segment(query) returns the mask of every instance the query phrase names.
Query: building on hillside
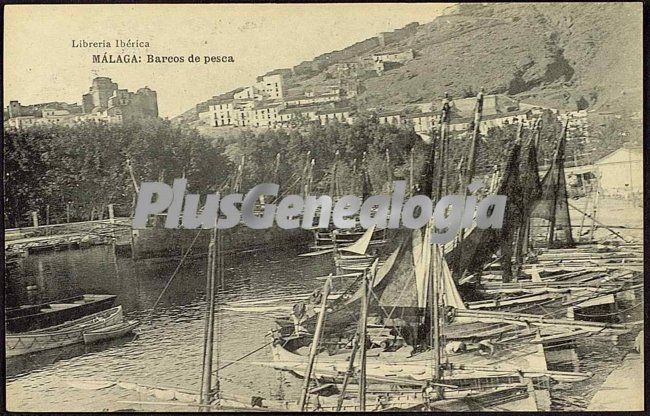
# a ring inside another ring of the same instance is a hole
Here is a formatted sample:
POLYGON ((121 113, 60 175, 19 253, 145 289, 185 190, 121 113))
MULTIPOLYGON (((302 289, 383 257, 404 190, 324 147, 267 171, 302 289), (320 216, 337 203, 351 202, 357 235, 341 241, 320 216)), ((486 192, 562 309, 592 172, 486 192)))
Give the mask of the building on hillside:
POLYGON ((254 127, 276 127, 279 123, 279 111, 285 108, 284 104, 276 102, 271 102, 258 105, 248 111, 249 119, 247 125, 254 127))
POLYGON ((83 112, 82 108, 78 103, 50 102, 24 106, 18 101, 12 100, 6 108, 4 112, 5 119, 20 117, 26 117, 30 116, 35 117, 43 117, 43 111, 47 112, 47 115, 55 115, 59 116, 73 114, 79 114, 83 112))
POLYGON ((47 117, 40 117, 29 115, 27 116, 21 116, 13 117, 9 119, 4 121, 4 124, 9 127, 20 129, 26 128, 34 126, 38 126, 58 124, 74 124, 74 116, 66 115, 67 116, 47 117))
POLYGON ((335 63, 327 67, 326 73, 334 77, 339 78, 357 77, 357 76, 361 75, 361 72, 364 68, 364 64, 360 62, 354 61, 349 62, 343 62, 335 63))
POLYGON ((235 125, 237 124, 237 117, 239 112, 235 110, 234 100, 222 100, 220 101, 216 101, 208 106, 208 111, 199 113, 199 118, 206 121, 210 126, 217 127, 235 125))
POLYGON ((380 77, 385 72, 403 65, 406 62, 414 58, 414 53, 412 48, 405 51, 390 51, 373 54, 373 62, 375 71, 380 77))
POLYGON ((93 81, 88 93, 82 95, 82 105, 56 102, 24 106, 17 101, 11 101, 7 109, 9 119, 4 122, 10 127, 23 128, 35 125, 49 125, 47 124, 71 125, 82 122, 91 121, 114 123, 119 123, 130 120, 158 117, 157 93, 147 87, 138 89, 135 93, 124 89, 119 89, 117 83, 112 82, 110 78, 104 77, 96 77, 93 81))
POLYGON ((487 134, 489 128, 502 127, 522 122, 526 123, 531 121, 533 116, 531 110, 520 110, 518 111, 512 111, 507 113, 487 115, 482 118, 479 129, 481 134, 487 134))
POLYGON ((323 125, 331 121, 337 120, 338 122, 345 123, 352 123, 353 118, 352 117, 354 113, 351 108, 336 108, 332 109, 326 109, 320 110, 316 112, 316 116, 319 122, 323 125))
POLYGON ((114 92, 118 89, 118 84, 113 82, 109 77, 97 77, 93 79, 91 87, 89 88, 89 92, 82 96, 82 100, 83 112, 87 114, 97 111, 108 108, 108 101, 112 96, 114 92))
POLYGON ((471 118, 466 117, 464 118, 460 118, 452 119, 449 124, 449 131, 452 132, 467 132, 469 129, 473 119, 471 118))
POLYGON ((263 95, 261 91, 255 86, 247 86, 249 87, 242 88, 241 91, 234 93, 233 98, 237 100, 259 100, 263 99, 263 95))
MULTIPOLYGON (((147 87, 139 88, 135 93, 124 89, 116 89, 108 100, 107 108, 101 108, 110 117, 118 117, 125 121, 139 119, 158 118, 157 93, 147 87)), ((97 112, 96 109, 92 112, 97 112)))
POLYGON ((377 118, 380 124, 387 124, 398 125, 402 124, 405 120, 400 111, 384 111, 386 112, 381 112, 377 114, 377 118))
POLYGON ((613 195, 629 197, 632 194, 639 194, 643 192, 643 149, 640 147, 622 147, 596 161, 594 164, 596 175, 599 179, 599 188, 607 195, 613 195))
MULTIPOLYGON (((520 110, 519 103, 515 100, 504 95, 493 94, 495 95, 484 95, 483 102, 483 116, 489 116, 502 113, 507 113, 520 110)), ((453 99, 450 104, 453 113, 461 117, 473 117, 476 104, 476 97, 468 97, 470 98, 453 99)))
POLYGON ((433 128, 437 125, 437 121, 439 120, 439 114, 432 112, 426 112, 422 113, 416 113, 409 116, 409 119, 413 126, 416 133, 420 133, 429 134, 433 128))
POLYGON ((304 106, 300 107, 285 108, 278 111, 278 126, 287 127, 292 127, 302 122, 308 122, 317 121, 318 117, 317 113, 323 109, 321 106, 304 106))
POLYGON ((396 62, 403 63, 410 60, 414 58, 414 53, 413 49, 409 49, 402 51, 387 51, 373 54, 373 62, 396 62))
POLYGON ((248 100, 221 100, 215 101, 209 106, 207 111, 199 113, 199 118, 212 127, 224 127, 228 126, 237 127, 274 127, 279 121, 278 112, 286 106, 281 101, 273 100, 262 101, 248 100))
POLYGON ((261 91, 265 98, 272 99, 281 99, 285 97, 286 91, 282 74, 273 74, 262 76, 257 78, 257 82, 254 86, 257 90, 261 91))
POLYGON ((288 107, 294 107, 308 105, 331 103, 337 102, 341 101, 340 93, 336 92, 331 92, 317 95, 313 95, 309 96, 305 94, 300 95, 287 98, 284 99, 284 101, 288 107))

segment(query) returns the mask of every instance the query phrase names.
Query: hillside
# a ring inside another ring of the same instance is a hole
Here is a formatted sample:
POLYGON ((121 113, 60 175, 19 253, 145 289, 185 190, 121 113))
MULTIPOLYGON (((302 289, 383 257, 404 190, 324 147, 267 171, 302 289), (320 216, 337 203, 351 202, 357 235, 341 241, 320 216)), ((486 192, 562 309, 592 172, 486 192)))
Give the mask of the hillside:
MULTIPOLYGON (((642 107, 642 9, 640 3, 606 3, 516 4, 461 4, 450 9, 448 13, 422 25, 412 24, 399 30, 360 42, 345 49, 320 56, 296 66, 286 80, 290 94, 313 87, 340 81, 327 70, 335 63, 372 61, 372 53, 413 49, 415 58, 386 71, 380 76, 371 71, 340 78, 341 83, 356 83, 358 94, 354 100, 360 107, 387 108, 395 105, 438 101, 446 91, 456 98, 471 95, 481 86, 489 93, 509 94, 527 102, 563 109, 589 109, 620 112, 639 112, 642 107)), ((182 116, 186 120, 196 119, 196 109, 191 109, 182 116)))

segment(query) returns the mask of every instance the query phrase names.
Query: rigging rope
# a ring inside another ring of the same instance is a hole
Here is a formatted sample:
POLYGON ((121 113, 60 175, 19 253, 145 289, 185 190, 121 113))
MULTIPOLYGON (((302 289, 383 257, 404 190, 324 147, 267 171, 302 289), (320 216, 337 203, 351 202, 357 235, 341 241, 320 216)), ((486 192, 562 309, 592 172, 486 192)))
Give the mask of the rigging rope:
POLYGON ((180 269, 185 259, 186 259, 199 236, 202 230, 203 229, 199 229, 199 230, 194 238, 187 251, 184 255, 173 273, 161 292, 154 304, 149 314, 151 316, 155 310, 156 307, 160 301, 162 297, 170 285, 176 275, 180 269))

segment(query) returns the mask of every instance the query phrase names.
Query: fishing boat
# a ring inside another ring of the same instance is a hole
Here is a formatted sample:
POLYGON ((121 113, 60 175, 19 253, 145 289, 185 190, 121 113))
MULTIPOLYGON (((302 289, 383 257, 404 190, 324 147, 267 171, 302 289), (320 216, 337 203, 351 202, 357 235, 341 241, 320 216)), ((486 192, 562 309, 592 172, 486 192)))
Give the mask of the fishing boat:
MULTIPOLYGON (((180 257, 188 253, 192 256, 203 256, 207 255, 210 238, 210 233, 204 230, 170 229, 164 227, 166 214, 155 214, 149 221, 147 228, 141 229, 132 229, 131 248, 132 257, 137 260, 180 257)), ((232 228, 224 230, 224 239, 229 249, 223 254, 238 254, 243 252, 267 250, 280 247, 285 248, 296 248, 305 247, 309 244, 310 236, 309 231, 301 228, 289 229, 285 230, 278 227, 272 227, 265 229, 252 229, 243 224, 239 224, 232 228)))
POLYGON ((25 305, 5 310, 6 330, 10 333, 17 333, 49 327, 60 324, 108 309, 112 307, 116 299, 116 295, 101 294, 85 294, 52 302, 35 305, 25 305))
MULTIPOLYGON (((462 353, 444 352, 443 359, 445 368, 444 383, 452 385, 466 385, 473 379, 483 379, 487 383, 490 377, 495 378, 494 383, 498 382, 500 377, 506 377, 519 374, 525 377, 535 379, 547 377, 559 382, 581 382, 591 377, 591 373, 552 371, 547 369, 543 348, 537 343, 518 345, 516 353, 505 349, 495 351, 491 354, 486 354, 481 350, 462 353)), ((430 350, 409 356, 412 350, 407 346, 394 351, 387 351, 379 346, 367 349, 366 377, 371 381, 395 384, 406 387, 423 387, 430 378, 434 352, 430 350)), ((341 383, 349 363, 351 349, 339 349, 331 355, 331 350, 319 353, 315 359, 314 377, 323 383, 341 383)), ((296 338, 274 343, 272 349, 273 361, 266 366, 281 370, 290 371, 302 379, 307 363, 307 357, 297 352, 296 346, 301 345, 300 341, 292 343, 296 338)), ((265 365, 265 362, 255 362, 256 365, 265 365)))
MULTIPOLYGON (((165 224, 167 219, 166 214, 152 214, 148 219, 146 228, 138 229, 130 228, 130 251, 122 247, 118 250, 128 251, 134 260, 160 259, 182 258, 184 256, 199 257, 207 255, 211 238, 211 233, 202 229, 167 228, 165 224)), ((310 231, 302 228, 284 229, 276 226, 263 229, 254 229, 247 227, 244 223, 240 223, 231 228, 223 230, 222 237, 227 248, 222 254, 226 255, 282 248, 291 248, 308 247, 311 237, 310 231)), ((234 191, 234 193, 243 193, 242 183, 246 158, 242 157, 242 161, 235 172, 222 184, 215 187, 218 192, 234 191)), ((139 194, 139 186, 130 161, 126 161, 135 192, 139 194)), ((274 183, 281 183, 277 173, 279 165, 276 163, 274 183)), ((287 192, 291 193, 295 183, 288 187, 287 192)))
POLYGON ((124 322, 98 329, 89 331, 83 333, 83 340, 85 344, 90 344, 106 340, 116 339, 131 333, 139 325, 139 321, 127 321, 129 322, 124 322))
POLYGON ((32 331, 15 334, 7 334, 5 338, 6 357, 13 357, 56 348, 83 342, 83 334, 86 332, 115 325, 123 321, 123 314, 121 305, 110 309, 57 325, 32 331))

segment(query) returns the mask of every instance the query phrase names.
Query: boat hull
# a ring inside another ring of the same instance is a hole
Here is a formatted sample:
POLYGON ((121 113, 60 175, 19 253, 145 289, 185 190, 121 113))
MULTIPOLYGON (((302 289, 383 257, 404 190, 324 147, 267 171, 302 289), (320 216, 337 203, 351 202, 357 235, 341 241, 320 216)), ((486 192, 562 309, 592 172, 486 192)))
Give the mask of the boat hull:
MULTIPOLYGON (((161 224, 150 228, 132 230, 132 256, 135 260, 182 256, 191 248, 190 255, 202 256, 207 254, 212 230, 165 229, 161 224)), ((222 230, 224 254, 234 254, 249 251, 274 249, 292 247, 306 247, 311 240, 311 232, 300 228, 284 230, 278 227, 273 227, 266 229, 252 229, 240 224, 230 229, 222 230)))
POLYGON ((140 324, 136 320, 118 324, 112 326, 103 328, 96 330, 83 333, 83 340, 85 344, 90 344, 106 340, 117 339, 130 333, 140 324))
POLYGON ((116 299, 116 295, 98 295, 87 294, 39 305, 28 305, 6 310, 6 331, 12 333, 17 333, 36 330, 60 324, 108 309, 112 307, 116 299))
POLYGON ((123 319, 122 306, 117 307, 59 325, 34 331, 17 334, 8 334, 5 338, 6 357, 13 357, 66 346, 83 342, 83 333, 89 331, 95 330, 120 323, 123 319))

